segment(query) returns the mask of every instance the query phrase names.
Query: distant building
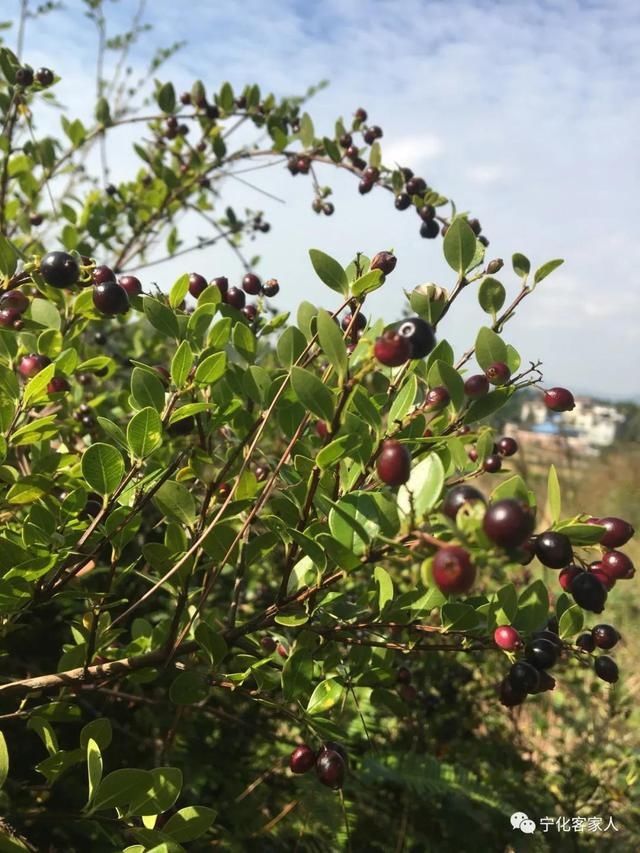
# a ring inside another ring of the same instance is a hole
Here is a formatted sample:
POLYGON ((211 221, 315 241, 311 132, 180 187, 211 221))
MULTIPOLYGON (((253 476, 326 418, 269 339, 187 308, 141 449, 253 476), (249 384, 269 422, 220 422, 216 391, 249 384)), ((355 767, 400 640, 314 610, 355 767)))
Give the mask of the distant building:
POLYGON ((541 399, 528 400, 523 405, 520 412, 519 429, 541 437, 562 437, 577 448, 584 447, 602 448, 611 445, 614 441, 626 417, 613 406, 601 403, 588 397, 575 397, 575 409, 569 412, 553 413, 548 410, 541 399))

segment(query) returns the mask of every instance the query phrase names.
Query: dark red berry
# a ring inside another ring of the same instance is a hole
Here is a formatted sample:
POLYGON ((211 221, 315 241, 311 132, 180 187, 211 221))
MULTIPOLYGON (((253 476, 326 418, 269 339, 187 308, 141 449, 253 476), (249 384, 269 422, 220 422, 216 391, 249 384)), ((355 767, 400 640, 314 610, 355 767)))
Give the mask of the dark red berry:
POLYGON ((262 648, 266 653, 271 654, 276 651, 277 645, 277 641, 273 637, 269 636, 265 636, 260 639, 260 644, 262 648))
POLYGON ((625 553, 616 550, 612 550, 605 553, 601 558, 602 568, 605 573, 616 580, 633 577, 635 571, 634 566, 631 560, 625 553))
POLYGON ((428 239, 433 239, 437 237, 440 232, 440 227, 438 222, 434 219, 428 221, 422 222, 420 229, 420 233, 421 237, 428 239))
POLYGON ((483 470, 488 473, 496 473, 500 471, 502 465, 502 461, 499 455, 495 454, 490 454, 485 460, 483 464, 483 470))
POLYGON ((359 182, 358 187, 358 192, 362 195, 369 193, 374 186, 373 182, 364 179, 359 182))
POLYGON ((396 367, 404 363, 410 358, 411 348, 408 340, 392 330, 386 330, 376 341, 374 345, 374 354, 376 358, 381 364, 392 367, 396 367))
POLYGON ((481 229, 481 225, 478 219, 474 218, 468 220, 468 223, 471 228, 476 236, 480 235, 481 229))
POLYGON ((400 193, 396 195, 394 203, 397 210, 402 211, 406 210, 407 208, 411 206, 411 200, 410 196, 406 193, 400 193))
POLYGON ((70 390, 70 386, 68 382, 64 377, 58 376, 54 376, 48 384, 47 387, 47 394, 61 393, 65 393, 70 390))
POLYGON ((191 104, 191 93, 187 91, 184 91, 180 96, 180 100, 183 105, 187 106, 191 104))
POLYGON ((363 108, 359 108, 354 112, 354 117, 356 121, 361 123, 367 120, 368 116, 367 111, 363 108))
POLYGON ((518 445, 515 439, 505 436, 498 441, 498 450, 502 456, 509 457, 515 454, 518 450, 518 445))
POLYGON ((20 322, 21 312, 14 308, 8 307, 2 307, 0 310, 0 327, 5 328, 15 328, 16 322, 20 322))
POLYGON ((257 465, 254 471, 256 479, 259 482, 265 481, 269 474, 269 469, 264 465, 257 465))
POLYGON ((24 379, 28 379, 33 377, 50 364, 51 364, 51 359, 44 355, 32 353, 22 358, 18 366, 18 371, 24 379))
POLYGON ((536 537, 535 549, 536 555, 542 564, 550 568, 559 569, 569 565, 572 562, 573 554, 571 543, 569 539, 566 535, 559 532, 551 531, 547 531, 540 534, 536 537))
POLYGON ((590 573, 602 583, 609 592, 616 584, 616 579, 608 575, 602 567, 600 562, 596 563, 600 568, 590 568, 590 573))
POLYGON ((483 521, 483 530, 490 540, 497 545, 507 548, 513 548, 517 547, 527 540, 533 531, 534 523, 534 518, 533 514, 527 505, 513 498, 506 498, 491 504, 486 511, 483 521))
POLYGON ((327 425, 325 421, 317 421, 315 425, 315 429, 316 433, 319 437, 323 439, 327 437, 329 430, 327 425))
POLYGON ((401 683, 405 683, 407 684, 411 682, 412 676, 411 671, 407 667, 401 666, 396 672, 396 680, 401 683))
POLYGON ((244 307, 241 312, 251 323, 256 319, 257 315, 257 310, 256 305, 250 304, 244 307))
POLYGON ((60 251, 55 251, 49 253, 43 257, 40 263, 40 272, 45 282, 51 286, 58 288, 62 288, 69 287, 77 283, 80 276, 80 272, 78 261, 68 253, 60 251))
POLYGON ((350 133, 346 133, 341 135, 338 141, 342 148, 348 148, 352 146, 353 142, 353 138, 350 133))
POLYGON ((425 205, 418 209, 418 213, 421 219, 426 222, 433 220, 436 214, 436 210, 434 206, 429 204, 425 204, 425 205))
POLYGON ((601 538, 600 543, 608 548, 617 548, 627 543, 634 535, 635 531, 631 524, 624 520, 616 517, 603 517, 596 522, 606 528, 606 532, 601 538))
POLYGON ((493 637, 495 644, 501 649, 509 651, 514 651, 522 646, 522 641, 518 632, 516 629, 509 625, 504 625, 496 628, 493 637))
POLYGON ((29 222, 32 226, 37 227, 41 225, 44 220, 42 215, 38 213, 34 213, 29 216, 29 222))
POLYGON ((390 275, 396 267, 397 261, 396 256, 389 252, 383 251, 375 254, 371 261, 370 268, 371 270, 380 269, 384 275, 390 275))
POLYGON ((592 636, 596 646, 601 649, 610 650, 619 642, 620 636, 616 629, 612 626, 607 624, 598 624, 592 628, 592 636))
POLYGON ((596 675, 602 680, 608 683, 616 683, 619 678, 619 670, 615 661, 610 656, 602 655, 595 659, 594 667, 596 675))
POLYGON ((129 297, 133 297, 142 294, 142 285, 140 281, 136 276, 130 275, 124 275, 119 278, 118 281, 119 286, 126 292, 129 297))
POLYGON ((527 661, 533 665, 536 669, 541 670, 550 668, 556 663, 558 655, 558 651, 554 643, 542 638, 536 638, 526 645, 525 654, 527 661))
POLYGON ((406 190, 409 195, 419 195, 424 194, 427 188, 426 182, 420 177, 412 176, 406 183, 406 190))
POLYGON ((508 365, 502 362, 496 362, 488 367, 485 371, 485 375, 491 385, 497 386, 501 386, 505 384, 509 381, 511 374, 508 365))
POLYGON ((15 73, 15 81, 18 86, 28 87, 32 85, 34 80, 34 74, 32 69, 28 67, 19 67, 15 73))
POLYGON ((316 753, 308 746, 304 744, 295 748, 289 759, 289 766, 292 772, 298 774, 302 774, 307 772, 313 768, 316 763, 316 753))
POLYGON ((375 182, 379 179, 380 173, 379 169, 372 166, 367 166, 363 172, 363 178, 368 181, 375 182))
POLYGON ((390 486, 400 486, 408 481, 411 468, 411 456, 406 446, 393 439, 388 439, 383 442, 382 447, 377 459, 376 467, 379 478, 386 484, 390 486))
POLYGON ((561 570, 559 576, 559 583, 563 590, 567 592, 571 592, 573 582, 578 575, 582 574, 582 569, 575 565, 570 565, 561 570))
POLYGON ((502 705, 509 708, 517 706, 521 704, 525 701, 527 695, 527 691, 521 687, 514 685, 510 678, 506 678, 500 683, 499 690, 499 698, 502 705))
POLYGON ((239 310, 245 306, 245 295, 243 291, 235 287, 230 287, 224 295, 224 300, 226 303, 239 310))
POLYGON ((372 145, 377 139, 382 137, 383 133, 380 127, 374 125, 366 129, 363 134, 363 138, 364 142, 368 145, 372 145))
POLYGON ((44 88, 48 87, 52 85, 54 81, 54 74, 52 70, 44 67, 38 69, 35 73, 35 80, 44 88))
POLYGON ((434 388, 429 390, 426 395, 424 403, 425 410, 432 412, 439 411, 445 408, 449 403, 451 398, 449 392, 445 386, 437 386, 434 388))
POLYGON ((573 410, 575 403, 573 395, 570 391, 564 388, 555 387, 548 390, 544 393, 544 403, 547 408, 555 412, 564 412, 573 410))
POLYGON ((607 591, 603 584, 594 577, 592 573, 586 572, 582 572, 574 578, 571 588, 571 594, 578 605, 585 610, 596 613, 602 613, 607 597, 607 591))
POLYGON ((322 210, 325 215, 329 216, 333 215, 335 208, 332 202, 325 202, 322 206, 322 210))
POLYGON ((258 276, 252 273, 246 273, 242 280, 242 287, 245 292, 251 295, 256 295, 260 293, 261 289, 261 282, 258 276))
POLYGON ((487 378, 484 374, 477 374, 468 377, 464 384, 464 391, 467 396, 472 399, 476 399, 485 396, 489 390, 489 382, 487 378))
POLYGON ((115 275, 112 269, 105 265, 100 265, 95 267, 92 273, 92 278, 93 284, 99 284, 107 282, 115 281, 115 275))
POLYGON ((229 286, 227 277, 222 276, 211 279, 210 284, 217 286, 223 296, 227 293, 229 286))
POLYGON ((10 290, 0 296, 0 308, 5 309, 10 308, 16 311, 20 314, 27 310, 29 306, 29 299, 21 290, 10 290))
POLYGON ((586 632, 579 635, 576 640, 576 645, 581 649, 586 652, 590 653, 594 651, 595 647, 595 643, 591 632, 586 632))
POLYGON ((539 674, 537 669, 531 664, 525 661, 517 661, 511 667, 508 676, 509 680, 513 686, 528 693, 534 692, 539 687, 539 674))
POLYGON ((126 313, 129 309, 129 298, 127 293, 124 288, 115 282, 105 282, 94 287, 93 292, 93 303, 97 310, 104 315, 109 316, 113 316, 126 313))
POLYGON ((471 485, 465 484, 461 484, 450 489, 447 493, 443 501, 442 512, 454 522, 460 509, 466 504, 471 504, 479 502, 485 504, 486 502, 482 493, 471 485))
POLYGON ((432 564, 432 574, 434 582, 445 595, 454 595, 466 593, 472 587, 476 577, 476 569, 468 552, 460 546, 453 545, 440 548, 434 556, 432 564))
POLYGON ((262 292, 264 296, 269 297, 273 297, 277 295, 280 289, 278 279, 273 278, 266 281, 262 286, 262 292))
POLYGON ((195 298, 197 299, 200 295, 208 286, 205 277, 200 274, 194 272, 189 275, 188 284, 189 293, 195 298))
POLYGON ((473 462, 476 462, 478 458, 478 453, 476 448, 472 447, 470 447, 467 451, 468 458, 473 462))
POLYGON ((367 322, 365 316, 361 313, 359 311, 354 320, 353 314, 349 313, 344 316, 341 322, 341 327, 345 332, 351 325, 351 332, 363 330, 366 326, 367 322))
POLYGON ((415 359, 422 358, 429 354, 434 347, 436 342, 435 334, 432 327, 418 316, 405 321, 398 326, 397 331, 400 336, 406 339, 410 347, 410 358, 415 359))
POLYGON ((323 749, 318 755, 316 763, 316 772, 321 783, 333 789, 341 789, 344 783, 345 771, 345 763, 341 755, 337 751, 330 749, 323 749))

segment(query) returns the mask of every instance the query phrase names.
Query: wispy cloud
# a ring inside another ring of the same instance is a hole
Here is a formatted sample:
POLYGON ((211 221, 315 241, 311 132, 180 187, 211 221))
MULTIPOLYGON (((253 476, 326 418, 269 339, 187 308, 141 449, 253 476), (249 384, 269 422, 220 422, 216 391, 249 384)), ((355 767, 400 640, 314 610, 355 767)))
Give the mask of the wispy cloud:
MULTIPOLYGON (((155 32, 138 46, 132 61, 140 66, 156 45, 186 38, 190 46, 172 61, 172 76, 183 86, 197 76, 216 88, 224 78, 239 86, 254 79, 280 94, 296 93, 325 77, 332 83, 311 105, 319 127, 330 130, 336 117, 362 104, 384 129, 383 147, 388 158, 419 167, 432 185, 455 198, 461 208, 478 214, 491 241, 490 254, 508 258, 513 250, 529 252, 535 264, 556 256, 566 257, 566 266, 531 296, 531 310, 521 312, 507 332, 526 358, 544 357, 550 382, 617 395, 640 395, 634 343, 640 299, 634 273, 640 263, 638 186, 640 174, 637 131, 640 114, 640 6, 633 0, 564 0, 560 2, 489 0, 327 0, 316 5, 300 0, 226 2, 156 0, 148 9, 155 32)), ((424 280, 452 283, 437 243, 419 239, 417 218, 410 213, 398 214, 386 193, 376 192, 362 199, 347 176, 326 176, 336 187, 337 214, 329 220, 310 211, 311 187, 301 178, 290 180, 279 170, 269 170, 254 179, 268 190, 288 195, 287 206, 271 205, 238 186, 230 186, 231 200, 264 207, 275 228, 261 244, 264 274, 277 275, 283 284, 281 305, 293 308, 301 294, 327 305, 331 299, 311 277, 306 252, 311 243, 346 260, 356 251, 394 246, 400 257, 397 272, 371 303, 391 321, 400 309, 402 290, 424 280)), ((45 56, 41 41, 27 36, 28 52, 56 67, 73 89, 61 85, 62 98, 76 108, 86 103, 87 69, 91 67, 93 46, 79 0, 70 0, 65 13, 50 22, 73 48, 45 56)), ((469 290, 445 331, 457 347, 467 346, 482 316, 469 290)), ((220 267, 239 272, 232 255, 212 254, 189 262, 218 275, 220 267)), ((183 269, 179 261, 158 269, 169 282, 183 269)), ((112 14, 123 17, 132 4, 115 3, 112 14)), ((507 273, 502 280, 515 292, 516 279, 507 273)))

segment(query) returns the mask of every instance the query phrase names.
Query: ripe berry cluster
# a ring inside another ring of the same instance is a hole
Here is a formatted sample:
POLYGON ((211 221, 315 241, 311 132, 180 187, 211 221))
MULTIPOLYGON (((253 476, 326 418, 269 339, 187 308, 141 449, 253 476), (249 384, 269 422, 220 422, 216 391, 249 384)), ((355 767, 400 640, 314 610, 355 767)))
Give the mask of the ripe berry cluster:
POLYGON ((20 290, 16 289, 5 292, 0 298, 0 327, 5 328, 11 328, 17 331, 21 330, 24 325, 22 316, 29 306, 29 298, 20 290))
POLYGON ((209 285, 216 286, 220 292, 223 302, 239 310, 250 321, 255 320, 258 314, 258 307, 253 304, 246 304, 246 294, 273 297, 279 293, 280 288, 277 279, 273 278, 263 282, 254 272, 249 272, 244 275, 240 287, 229 286, 228 278, 224 276, 213 278, 208 284, 205 277, 198 273, 191 273, 189 277, 189 292, 196 300, 209 285))
POLYGON ((346 771, 348 767, 348 759, 346 751, 341 745, 327 740, 317 752, 305 744, 300 745, 294 749, 289 758, 289 766, 292 772, 298 774, 303 774, 315 767, 318 779, 324 785, 335 790, 343 787, 346 771))

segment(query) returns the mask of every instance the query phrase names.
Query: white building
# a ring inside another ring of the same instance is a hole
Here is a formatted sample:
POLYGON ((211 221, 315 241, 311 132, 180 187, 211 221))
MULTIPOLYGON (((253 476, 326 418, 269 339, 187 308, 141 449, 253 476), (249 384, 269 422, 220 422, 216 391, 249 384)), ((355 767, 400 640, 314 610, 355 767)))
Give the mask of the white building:
POLYGON ((538 426, 548 421, 554 425, 554 432, 562 433, 564 429, 570 431, 595 447, 602 447, 610 445, 614 442, 619 426, 625 421, 625 417, 613 406, 607 405, 587 397, 575 397, 575 408, 571 412, 553 413, 548 410, 541 398, 524 402, 521 410, 520 419, 522 424, 538 426))

